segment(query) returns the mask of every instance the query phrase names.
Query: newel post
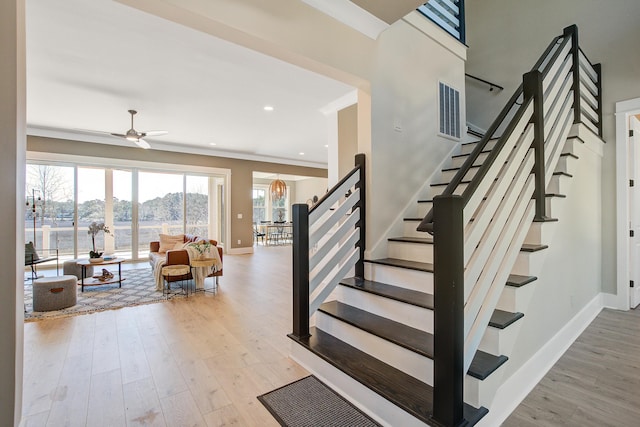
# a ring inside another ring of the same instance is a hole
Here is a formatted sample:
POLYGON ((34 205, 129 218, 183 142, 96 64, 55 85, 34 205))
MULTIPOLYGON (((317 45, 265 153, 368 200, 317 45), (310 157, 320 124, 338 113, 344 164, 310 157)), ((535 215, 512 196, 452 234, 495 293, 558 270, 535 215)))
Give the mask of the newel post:
POLYGON ((294 204, 292 208, 293 222, 293 321, 293 331, 292 335, 298 338, 304 338, 309 336, 309 209, 307 204, 294 204))
POLYGON ((463 421, 464 341, 464 240, 463 219, 464 199, 458 195, 443 195, 434 197, 434 360, 434 385, 433 420, 444 426, 459 426, 463 421))
POLYGON ((581 105, 580 82, 580 60, 579 51, 578 28, 575 24, 564 28, 563 37, 571 37, 571 47, 570 51, 572 59, 573 89, 573 96, 574 100, 573 104, 574 116, 574 123, 581 123, 581 105))
POLYGON ((598 94, 597 95, 598 109, 597 107, 598 121, 598 135, 603 138, 603 111, 602 102, 603 98, 602 89, 602 71, 601 64, 600 63, 592 65, 597 75, 597 81, 596 85, 598 94))
POLYGON ((545 159, 544 122, 543 99, 543 78, 541 72, 536 70, 525 74, 523 78, 523 88, 525 102, 533 97, 533 101, 534 112, 531 120, 534 125, 534 139, 533 143, 535 164, 534 162, 535 187, 534 196, 536 203, 535 221, 542 221, 547 220, 546 211, 545 159))
POLYGON ((357 244, 359 251, 359 259, 356 263, 355 268, 355 276, 363 279, 365 275, 364 270, 364 255, 366 247, 366 174, 365 161, 366 163, 365 154, 357 154, 355 157, 355 166, 359 168, 360 179, 354 188, 359 189, 360 197, 359 202, 355 204, 354 209, 359 207, 360 217, 356 225, 360 230, 359 240, 357 244))

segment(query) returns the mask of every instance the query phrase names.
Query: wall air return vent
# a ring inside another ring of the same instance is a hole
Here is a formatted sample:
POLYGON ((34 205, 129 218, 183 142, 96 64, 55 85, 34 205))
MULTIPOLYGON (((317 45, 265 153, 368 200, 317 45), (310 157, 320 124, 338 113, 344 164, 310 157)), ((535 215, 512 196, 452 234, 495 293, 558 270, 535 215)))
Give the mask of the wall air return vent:
POLYGON ((460 138, 460 95, 459 91, 439 81, 439 131, 442 135, 458 139, 460 138))

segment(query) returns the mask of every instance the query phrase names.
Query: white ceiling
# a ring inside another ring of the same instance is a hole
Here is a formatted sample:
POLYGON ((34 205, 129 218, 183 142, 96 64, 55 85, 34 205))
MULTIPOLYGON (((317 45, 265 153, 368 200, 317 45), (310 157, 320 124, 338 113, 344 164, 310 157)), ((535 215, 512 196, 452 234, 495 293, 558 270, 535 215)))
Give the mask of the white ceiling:
POLYGON ((131 127, 127 109, 136 109, 135 128, 140 131, 167 130, 166 136, 145 139, 155 148, 314 166, 327 166, 327 119, 320 111, 323 107, 353 91, 352 87, 264 55, 162 19, 110 0, 27 0, 27 121, 29 134, 69 138, 118 145, 133 144, 118 138, 79 131, 84 130, 123 133, 131 127), (275 110, 269 113, 262 108, 271 104, 275 110))

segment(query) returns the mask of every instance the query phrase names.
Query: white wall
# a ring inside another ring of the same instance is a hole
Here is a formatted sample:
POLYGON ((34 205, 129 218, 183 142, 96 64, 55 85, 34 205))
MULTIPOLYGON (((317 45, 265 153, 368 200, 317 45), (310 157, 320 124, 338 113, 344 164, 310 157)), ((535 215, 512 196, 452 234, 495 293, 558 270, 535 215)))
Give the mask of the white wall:
POLYGON ((2 297, 0 301, 0 381, 0 426, 16 426, 20 423, 22 408, 23 352, 23 333, 24 327, 23 304, 23 291, 24 215, 26 132, 26 114, 24 8, 24 0, 0 1, 0 70, 0 144, 3 154, 0 158, 0 191, 2 227, 0 227, 0 240, 4 243, 0 261, 0 283, 2 287, 2 297))
MULTIPOLYGON (((374 73, 372 84, 372 124, 371 187, 368 202, 369 213, 375 212, 375 217, 368 220, 369 238, 380 239, 391 223, 397 220, 398 216, 415 195, 457 142, 438 135, 438 81, 442 81, 461 91, 461 105, 464 105, 464 59, 404 21, 396 23, 380 35, 376 51, 374 73), (396 126, 401 127, 401 131, 395 130, 396 126)), ((433 31, 442 31, 424 19, 433 31)), ((465 124, 465 114, 462 110, 461 124, 465 124)))
POLYGON ((320 198, 327 192, 328 180, 327 178, 308 178, 306 179, 295 181, 295 200, 292 200, 292 203, 306 203, 308 199, 312 199, 314 195, 320 198))
POLYGON ((610 294, 616 292, 615 138, 614 110, 615 102, 640 96, 640 57, 637 53, 637 42, 640 38, 640 27, 637 22, 640 15, 640 2, 633 0, 600 1, 596 0, 541 0, 534 2, 516 2, 505 0, 485 0, 466 3, 468 56, 467 71, 506 87, 500 94, 477 90, 468 90, 468 117, 470 122, 486 128, 520 83, 522 74, 531 68, 553 37, 561 34, 564 27, 574 24, 578 24, 580 44, 592 63, 601 63, 603 75, 604 138, 607 142, 605 148, 601 186, 603 211, 601 228, 603 233, 602 270, 602 289, 610 294))

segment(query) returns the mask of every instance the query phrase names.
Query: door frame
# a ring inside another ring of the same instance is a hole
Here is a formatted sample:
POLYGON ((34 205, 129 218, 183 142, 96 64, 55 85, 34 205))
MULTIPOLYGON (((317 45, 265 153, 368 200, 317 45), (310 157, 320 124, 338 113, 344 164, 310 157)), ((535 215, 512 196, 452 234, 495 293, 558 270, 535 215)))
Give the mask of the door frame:
POLYGON ((629 264, 630 260, 629 209, 630 204, 628 187, 630 177, 633 173, 629 169, 629 144, 630 116, 640 114, 640 98, 617 102, 615 111, 616 129, 616 193, 617 199, 616 203, 617 267, 617 293, 613 300, 611 305, 618 309, 629 310, 630 306, 630 284, 629 264))

